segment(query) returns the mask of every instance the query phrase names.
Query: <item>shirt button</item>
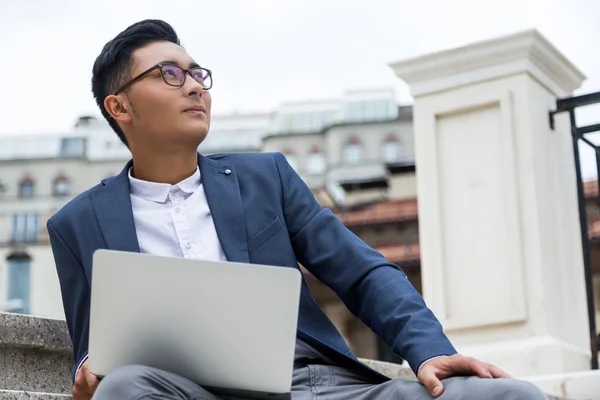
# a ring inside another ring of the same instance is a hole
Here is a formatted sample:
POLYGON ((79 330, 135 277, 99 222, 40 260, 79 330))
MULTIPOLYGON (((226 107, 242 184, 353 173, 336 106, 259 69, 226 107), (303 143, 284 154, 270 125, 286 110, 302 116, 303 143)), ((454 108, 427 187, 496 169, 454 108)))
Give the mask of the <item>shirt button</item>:
POLYGON ((180 213, 181 210, 180 207, 176 207, 178 208, 175 208, 175 212, 178 213, 180 213))
POLYGON ((171 193, 175 193, 177 192, 177 188, 176 187, 172 187, 170 190, 171 193))
POLYGON ((191 248, 191 244, 190 243, 186 243, 185 246, 186 249, 190 249, 191 248))

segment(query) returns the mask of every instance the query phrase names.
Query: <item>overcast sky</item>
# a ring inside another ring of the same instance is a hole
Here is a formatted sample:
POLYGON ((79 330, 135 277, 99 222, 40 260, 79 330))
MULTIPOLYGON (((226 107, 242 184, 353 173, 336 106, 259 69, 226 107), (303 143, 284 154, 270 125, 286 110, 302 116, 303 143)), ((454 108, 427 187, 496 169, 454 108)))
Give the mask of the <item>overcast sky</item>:
POLYGON ((589 77, 579 92, 600 91, 600 58, 598 51, 600 0, 486 0, 367 0, 293 0, 138 1, 114 0, 91 1, 53 0, 0 1, 0 67, 4 78, 0 87, 0 134, 69 131, 80 114, 99 114, 92 97, 89 83, 93 61, 103 45, 130 24, 145 18, 161 18, 173 25, 189 53, 202 65, 214 70, 213 106, 216 113, 272 110, 282 101, 337 97, 347 89, 389 86, 396 88, 399 102, 411 103, 407 87, 398 80, 388 66, 390 62, 530 28, 537 28, 589 77))
MULTIPOLYGON (((147 0, 22 0, 18 1, 0 0, 0 70, 4 78, 0 87, 0 135, 28 133, 68 132, 79 115, 99 115, 90 90, 91 68, 96 57, 104 44, 132 23, 148 18, 160 18, 173 25, 191 56, 214 72, 213 113, 271 111, 284 101, 332 98, 342 95, 345 90, 375 87, 394 87, 399 103, 412 103, 408 87, 396 78, 388 63, 536 27, 545 36, 588 77, 577 93, 600 92, 600 56, 598 52, 600 1, 596 0, 236 0, 165 1, 147 0)), ((583 146, 584 176, 594 177, 596 169, 592 151, 583 146)), ((600 107, 581 113, 581 123, 600 122, 600 107)))

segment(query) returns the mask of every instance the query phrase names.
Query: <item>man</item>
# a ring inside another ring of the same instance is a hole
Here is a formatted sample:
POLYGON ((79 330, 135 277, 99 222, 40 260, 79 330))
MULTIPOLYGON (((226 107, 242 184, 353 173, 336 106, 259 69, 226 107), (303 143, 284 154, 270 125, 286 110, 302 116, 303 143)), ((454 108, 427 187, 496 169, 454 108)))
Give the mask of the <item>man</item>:
POLYGON ((545 398, 533 385, 512 379, 497 367, 457 354, 440 325, 402 271, 347 230, 329 210, 322 209, 309 190, 281 154, 230 154, 207 157, 197 154, 197 147, 206 138, 210 123, 212 73, 195 62, 180 45, 174 30, 164 21, 147 20, 132 25, 105 45, 93 66, 92 89, 103 116, 132 153, 132 159, 120 173, 76 197, 47 222, 60 282, 66 317, 74 347, 75 361, 73 399, 176 399, 214 399, 218 397, 183 377, 137 364, 118 369, 100 381, 87 370, 90 288, 93 251, 103 248, 168 256, 256 263, 298 268, 298 261, 337 293, 346 305, 410 364, 421 383, 389 379, 361 364, 313 299, 304 281, 302 286, 292 392, 294 399, 428 399, 441 396, 448 399, 540 399, 545 398))

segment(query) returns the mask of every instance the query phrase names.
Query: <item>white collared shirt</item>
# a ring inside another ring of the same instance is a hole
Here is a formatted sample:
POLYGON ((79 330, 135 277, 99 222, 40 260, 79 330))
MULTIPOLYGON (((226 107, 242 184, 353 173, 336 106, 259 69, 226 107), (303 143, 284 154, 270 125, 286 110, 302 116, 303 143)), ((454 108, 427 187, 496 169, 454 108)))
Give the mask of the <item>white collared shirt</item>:
POLYGON ((129 169, 130 194, 133 214, 140 251, 144 253, 172 257, 178 257, 216 261, 227 261, 221 246, 203 187, 198 167, 193 175, 174 185, 144 181, 134 178, 129 169))

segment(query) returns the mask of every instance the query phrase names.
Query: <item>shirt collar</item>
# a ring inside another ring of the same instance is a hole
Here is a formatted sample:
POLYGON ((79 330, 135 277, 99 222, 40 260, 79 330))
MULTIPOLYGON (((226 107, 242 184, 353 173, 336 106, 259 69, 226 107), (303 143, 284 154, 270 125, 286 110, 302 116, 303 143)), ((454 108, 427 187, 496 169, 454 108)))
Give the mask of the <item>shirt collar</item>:
POLYGON ((174 185, 166 183, 159 183, 146 181, 135 178, 131 174, 133 167, 131 167, 128 172, 128 177, 130 184, 130 194, 145 200, 161 203, 165 203, 168 198, 170 190, 173 188, 177 188, 187 194, 192 194, 197 190, 201 183, 200 171, 198 167, 193 175, 174 185))

